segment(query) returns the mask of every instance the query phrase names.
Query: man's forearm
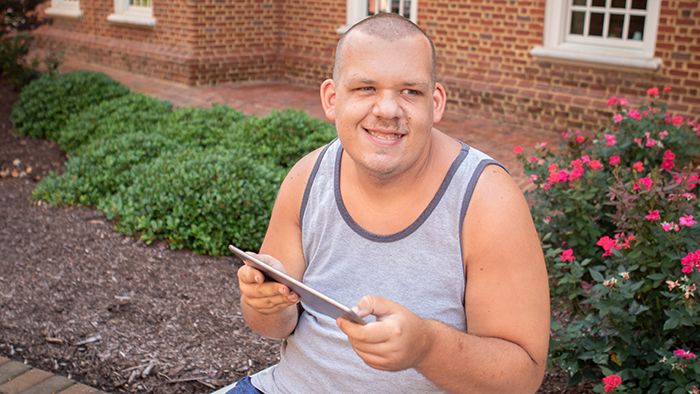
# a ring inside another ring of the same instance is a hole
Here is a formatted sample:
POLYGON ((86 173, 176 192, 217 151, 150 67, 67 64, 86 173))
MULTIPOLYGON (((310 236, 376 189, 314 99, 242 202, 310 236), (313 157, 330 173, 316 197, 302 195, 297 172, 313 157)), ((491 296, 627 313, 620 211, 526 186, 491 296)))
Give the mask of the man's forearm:
POLYGON ((461 332, 435 321, 430 321, 430 348, 416 369, 428 379, 445 390, 452 393, 534 393, 540 385, 544 372, 546 359, 538 363, 518 344, 497 338, 480 337, 461 332))
POLYGON ((259 313, 249 306, 241 296, 241 308, 244 318, 251 329, 260 335, 264 337, 276 339, 283 339, 290 335, 295 329, 298 319, 298 304, 290 306, 273 314, 263 314, 259 313))

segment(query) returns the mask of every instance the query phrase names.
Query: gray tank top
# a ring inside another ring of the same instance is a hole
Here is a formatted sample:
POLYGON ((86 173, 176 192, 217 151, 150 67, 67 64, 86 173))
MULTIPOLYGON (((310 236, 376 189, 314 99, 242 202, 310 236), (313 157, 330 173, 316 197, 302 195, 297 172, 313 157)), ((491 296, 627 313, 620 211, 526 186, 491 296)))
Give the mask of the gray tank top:
MULTIPOLYGON (((339 180, 342 146, 337 138, 322 151, 312 171, 304 195, 300 214, 303 248, 307 265, 302 281, 348 307, 354 306, 364 295, 377 295, 398 302, 420 317, 439 321, 458 330, 466 332, 466 318, 464 312, 465 277, 461 246, 461 228, 469 201, 479 176, 487 164, 499 164, 482 153, 464 144, 460 153, 451 166, 438 191, 429 205, 416 221, 400 232, 388 235, 370 233, 358 225, 347 212, 341 196, 339 180)), ((367 366, 353 350, 346 336, 336 325, 334 320, 309 308, 302 300, 303 311, 295 331, 282 343, 280 363, 254 375, 252 381, 255 387, 267 394, 282 393, 292 394, 301 393, 440 393, 444 392, 413 369, 397 372, 378 371, 367 366)))

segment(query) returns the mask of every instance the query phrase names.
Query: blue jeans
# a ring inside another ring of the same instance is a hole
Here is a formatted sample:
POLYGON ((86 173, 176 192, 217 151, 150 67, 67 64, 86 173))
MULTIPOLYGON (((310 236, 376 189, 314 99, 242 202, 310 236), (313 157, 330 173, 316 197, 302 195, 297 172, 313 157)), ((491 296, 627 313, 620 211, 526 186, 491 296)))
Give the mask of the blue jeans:
POLYGON ((250 377, 244 377, 233 385, 227 386, 214 392, 213 394, 264 394, 252 385, 250 377))

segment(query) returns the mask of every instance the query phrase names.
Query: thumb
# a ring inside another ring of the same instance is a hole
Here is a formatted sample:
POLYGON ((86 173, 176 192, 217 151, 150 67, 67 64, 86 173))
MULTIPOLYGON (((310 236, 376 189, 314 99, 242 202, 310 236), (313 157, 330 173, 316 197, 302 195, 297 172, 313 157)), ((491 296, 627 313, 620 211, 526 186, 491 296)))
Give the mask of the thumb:
POLYGON ((400 306, 394 302, 382 297, 371 295, 367 295, 362 298, 352 309, 357 315, 363 318, 369 315, 373 315, 377 317, 377 320, 382 320, 383 317, 386 317, 396 312, 400 306))

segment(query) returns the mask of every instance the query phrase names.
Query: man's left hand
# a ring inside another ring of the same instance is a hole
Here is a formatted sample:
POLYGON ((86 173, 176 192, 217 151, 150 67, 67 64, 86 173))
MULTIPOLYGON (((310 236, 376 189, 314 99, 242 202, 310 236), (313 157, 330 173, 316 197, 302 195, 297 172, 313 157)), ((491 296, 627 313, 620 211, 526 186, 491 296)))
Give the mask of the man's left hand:
POLYGON ((377 320, 366 325, 360 325, 343 318, 339 318, 335 321, 339 327, 347 336, 355 351, 363 360, 366 364, 375 369, 389 371, 399 371, 418 366, 430 348, 431 340, 429 321, 420 318, 404 307, 399 304, 384 298, 376 296, 364 296, 352 310, 360 317, 375 315, 377 320))

